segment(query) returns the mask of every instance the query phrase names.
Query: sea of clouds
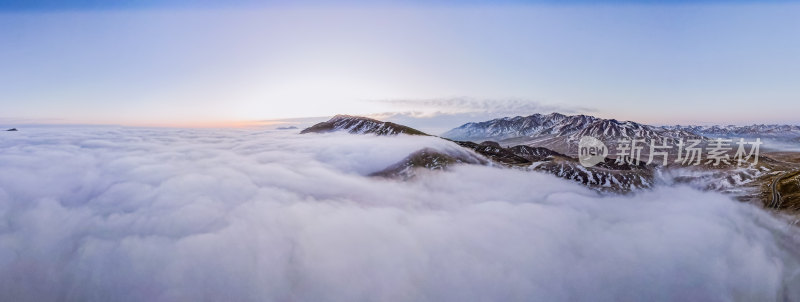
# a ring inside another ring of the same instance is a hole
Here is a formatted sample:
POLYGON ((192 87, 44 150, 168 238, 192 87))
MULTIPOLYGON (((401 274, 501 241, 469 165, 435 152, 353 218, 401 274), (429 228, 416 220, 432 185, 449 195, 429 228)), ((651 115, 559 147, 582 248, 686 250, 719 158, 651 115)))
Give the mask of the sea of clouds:
POLYGON ((631 196, 602 196, 580 186, 546 174, 481 166, 462 166, 447 172, 425 173, 409 182, 367 177, 425 146, 447 151, 460 150, 455 144, 433 137, 385 137, 326 134, 297 135, 295 131, 139 129, 133 128, 42 128, 0 133, 0 301, 670 301, 800 301, 800 233, 797 228, 752 205, 736 202, 723 195, 682 187, 664 186, 631 196))

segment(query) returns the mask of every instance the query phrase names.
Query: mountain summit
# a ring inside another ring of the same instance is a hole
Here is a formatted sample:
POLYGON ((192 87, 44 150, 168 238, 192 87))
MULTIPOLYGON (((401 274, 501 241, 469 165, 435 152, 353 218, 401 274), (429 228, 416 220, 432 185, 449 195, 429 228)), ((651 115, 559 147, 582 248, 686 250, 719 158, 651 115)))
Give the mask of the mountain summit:
POLYGON ((356 116, 344 115, 337 115, 327 121, 319 123, 312 126, 301 131, 300 134, 311 133, 323 133, 339 131, 345 131, 352 134, 373 134, 381 136, 389 136, 401 134, 416 135, 429 135, 421 131, 405 126, 389 122, 384 122, 369 118, 356 116))

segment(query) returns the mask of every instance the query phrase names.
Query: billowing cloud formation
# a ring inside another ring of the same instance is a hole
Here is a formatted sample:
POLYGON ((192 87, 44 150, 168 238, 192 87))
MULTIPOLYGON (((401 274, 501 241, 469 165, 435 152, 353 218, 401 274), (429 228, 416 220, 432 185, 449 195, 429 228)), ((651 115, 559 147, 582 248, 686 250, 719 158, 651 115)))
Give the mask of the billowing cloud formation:
POLYGON ((383 168, 421 147, 458 148, 449 142, 431 137, 380 137, 333 134, 301 135, 285 132, 118 129, 27 129, 0 138, 0 301, 497 301, 622 300, 767 301, 800 300, 798 230, 757 208, 713 193, 705 193, 682 187, 665 187, 628 197, 602 196, 546 174, 468 165, 449 172, 423 174, 412 182, 400 182, 363 176, 383 168))

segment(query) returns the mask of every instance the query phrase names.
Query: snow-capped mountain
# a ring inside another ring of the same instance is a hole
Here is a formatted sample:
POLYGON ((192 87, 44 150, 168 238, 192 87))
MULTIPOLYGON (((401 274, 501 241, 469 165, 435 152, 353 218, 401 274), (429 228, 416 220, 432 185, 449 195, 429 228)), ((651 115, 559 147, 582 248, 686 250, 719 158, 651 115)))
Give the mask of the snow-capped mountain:
POLYGON ((558 113, 554 113, 543 115, 538 113, 528 116, 507 117, 481 122, 471 122, 446 132, 442 136, 447 138, 472 141, 489 139, 498 141, 505 139, 521 137, 531 137, 543 135, 562 135, 565 133, 572 133, 586 127, 597 120, 598 118, 584 115, 568 116, 558 113))
POLYGON ((352 134, 396 135, 400 134, 417 135, 429 135, 418 130, 405 126, 389 122, 384 122, 369 118, 356 116, 344 115, 337 115, 327 121, 319 123, 312 126, 301 131, 300 134, 311 133, 321 133, 339 131, 345 131, 352 134))
POLYGON ((452 139, 472 141, 495 140, 506 146, 519 145, 525 145, 545 147, 555 151, 567 154, 575 154, 577 150, 577 144, 583 136, 591 136, 612 144, 617 141, 623 139, 627 140, 636 139, 655 142, 661 144, 666 140, 681 139, 703 139, 700 135, 681 129, 674 129, 647 125, 629 121, 620 121, 613 119, 605 119, 584 115, 569 116, 558 113, 552 113, 547 115, 535 114, 524 117, 520 116, 509 118, 509 117, 474 123, 468 123, 444 133, 442 136, 452 139))

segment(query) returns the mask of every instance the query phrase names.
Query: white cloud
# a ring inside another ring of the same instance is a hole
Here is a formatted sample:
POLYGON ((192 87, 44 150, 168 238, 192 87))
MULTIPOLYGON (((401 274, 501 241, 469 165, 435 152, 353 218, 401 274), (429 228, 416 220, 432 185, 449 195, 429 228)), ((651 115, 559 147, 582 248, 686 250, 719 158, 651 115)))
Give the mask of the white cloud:
POLYGON ((685 187, 661 187, 651 192, 626 197, 600 196, 577 185, 544 174, 466 165, 451 172, 423 174, 411 183, 364 177, 423 147, 458 148, 451 143, 431 137, 377 137, 334 134, 298 135, 283 131, 103 129, 91 128, 43 128, 3 134, 0 143, 0 278, 0 301, 176 301, 210 300, 217 301, 339 301, 688 300, 800 300, 799 239, 796 229, 755 207, 730 200, 721 195, 696 191, 685 187))

